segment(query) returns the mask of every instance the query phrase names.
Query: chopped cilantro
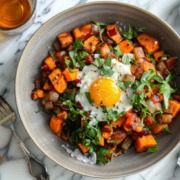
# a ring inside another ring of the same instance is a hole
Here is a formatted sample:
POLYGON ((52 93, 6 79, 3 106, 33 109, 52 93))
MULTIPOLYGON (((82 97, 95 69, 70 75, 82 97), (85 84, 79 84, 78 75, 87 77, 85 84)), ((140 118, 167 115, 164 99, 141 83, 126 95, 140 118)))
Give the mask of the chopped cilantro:
POLYGON ((111 77, 113 74, 114 73, 112 69, 111 68, 111 58, 112 57, 108 56, 103 65, 102 69, 101 69, 100 73, 102 76, 106 76, 111 77))
POLYGON ((100 162, 104 164, 110 161, 106 156, 109 155, 110 157, 111 153, 110 155, 110 150, 105 148, 100 148, 97 152, 97 161, 100 162))

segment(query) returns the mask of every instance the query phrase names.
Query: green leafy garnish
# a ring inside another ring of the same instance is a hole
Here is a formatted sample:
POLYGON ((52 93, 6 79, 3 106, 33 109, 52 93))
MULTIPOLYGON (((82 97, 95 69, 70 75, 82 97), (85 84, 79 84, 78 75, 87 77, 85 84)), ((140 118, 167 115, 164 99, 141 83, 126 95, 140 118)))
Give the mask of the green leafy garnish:
POLYGON ((71 69, 72 63, 69 59, 65 58, 65 63, 69 71, 71 71, 71 69))
POLYGON ((92 100, 89 92, 85 92, 86 98, 87 98, 89 103, 92 104, 93 102, 93 100, 92 100))
POLYGON ((112 69, 111 68, 111 58, 112 57, 108 56, 104 63, 102 68, 100 72, 100 75, 105 76, 111 77, 113 74, 114 73, 112 69))
POLYGON ((73 44, 74 51, 77 52, 77 50, 81 50, 83 47, 83 42, 81 40, 77 39, 76 38, 73 44))
POLYGON ((110 150, 105 148, 100 148, 97 152, 97 161, 105 164, 106 163, 110 161, 111 160, 107 159, 107 157, 105 156, 110 155, 110 150))
POLYGON ((131 81, 132 82, 128 81, 130 82, 124 81, 118 81, 118 85, 121 89, 121 90, 125 91, 125 90, 130 87, 135 83, 131 81))
POLYGON ((122 53, 118 45, 114 47, 110 46, 110 50, 116 55, 116 57, 122 56, 122 53))
POLYGON ((124 111, 120 113, 117 113, 119 112, 112 110, 114 109, 108 108, 104 107, 106 106, 101 106, 103 110, 103 112, 107 114, 107 118, 109 122, 111 120, 115 121, 120 117, 124 115, 126 113, 124 111))
POLYGON ((148 57, 155 66, 156 64, 156 60, 148 53, 146 53, 146 57, 148 57))
POLYGON ((75 58, 75 54, 76 55, 74 51, 70 51, 69 53, 69 57, 70 56, 72 60, 73 68, 77 67, 76 66, 76 62, 77 62, 75 58))
POLYGON ((122 57, 122 63, 127 65, 128 64, 129 64, 131 60, 129 56, 127 56, 129 55, 125 53, 122 57))
POLYGON ((127 31, 121 31, 122 36, 127 39, 130 40, 134 38, 133 28, 132 28, 129 24, 128 29, 127 31))
POLYGON ((171 135, 172 133, 168 128, 168 126, 167 128, 164 124, 162 127, 164 132, 168 135, 171 135))
POLYGON ((103 22, 93 21, 97 26, 98 24, 99 30, 99 35, 102 42, 103 42, 102 34, 103 34, 105 30, 105 26, 109 25, 108 24, 103 22))
POLYGON ((104 62, 102 59, 98 58, 96 58, 92 64, 98 68, 101 68, 104 62))
POLYGON ((154 147, 149 147, 147 151, 147 152, 152 153, 154 153, 158 151, 159 150, 157 146, 152 146, 154 147))

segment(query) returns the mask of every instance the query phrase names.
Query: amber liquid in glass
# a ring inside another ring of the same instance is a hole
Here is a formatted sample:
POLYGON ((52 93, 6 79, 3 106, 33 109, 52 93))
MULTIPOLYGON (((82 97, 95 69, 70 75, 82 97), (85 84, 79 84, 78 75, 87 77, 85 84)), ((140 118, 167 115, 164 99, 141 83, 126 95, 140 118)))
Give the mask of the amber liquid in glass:
POLYGON ((28 0, 0 0, 0 28, 7 29, 12 29, 22 25, 23 23, 27 21, 31 14, 31 8, 30 4, 28 0))

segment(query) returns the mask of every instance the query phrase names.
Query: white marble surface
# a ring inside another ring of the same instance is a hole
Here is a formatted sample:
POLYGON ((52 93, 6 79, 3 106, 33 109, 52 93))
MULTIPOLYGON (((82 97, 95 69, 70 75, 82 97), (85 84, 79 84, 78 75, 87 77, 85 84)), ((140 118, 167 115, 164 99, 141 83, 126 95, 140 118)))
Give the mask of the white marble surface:
MULTIPOLYGON (((32 26, 20 35, 12 36, 6 36, 0 33, 0 93, 11 105, 17 113, 17 110, 15 102, 14 87, 16 70, 20 56, 26 44, 35 31, 45 22, 57 13, 81 3, 91 2, 95 0, 38 0, 37 15, 32 26)), ((33 180, 34 178, 29 174, 26 162, 17 144, 15 137, 12 136, 10 129, 0 126, 0 180, 33 180)), ((180 34, 180 1, 178 0, 115 0, 121 2, 135 5, 151 12, 164 20, 180 34)), ((180 180, 180 168, 177 164, 177 159, 180 149, 180 144, 170 155, 152 167, 140 173, 121 178, 116 178, 119 180, 164 180, 180 180)), ((18 117, 14 127, 27 146, 29 150, 42 160, 47 166, 50 177, 51 180, 101 180, 98 178, 93 178, 80 175, 69 171, 57 165, 53 162, 40 151, 29 137, 19 118, 18 117)))

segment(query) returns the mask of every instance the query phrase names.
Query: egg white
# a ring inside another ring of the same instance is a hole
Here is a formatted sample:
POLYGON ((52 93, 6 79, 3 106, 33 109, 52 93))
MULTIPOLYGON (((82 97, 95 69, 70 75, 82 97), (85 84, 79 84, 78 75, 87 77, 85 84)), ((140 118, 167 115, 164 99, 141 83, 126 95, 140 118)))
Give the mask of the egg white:
MULTIPOLYGON (((80 102, 86 112, 90 112, 90 117, 99 121, 106 121, 107 119, 107 115, 103 112, 101 107, 98 107, 93 104, 90 104, 85 94, 85 92, 89 92, 90 87, 94 80, 95 80, 101 77, 100 74, 100 69, 93 65, 88 65, 83 68, 79 73, 77 78, 81 80, 78 86, 80 89, 78 93, 75 98, 76 102, 80 102)), ((122 91, 121 96, 119 102, 118 102, 112 107, 111 108, 119 113, 124 112, 122 111, 127 111, 132 108, 131 101, 133 93, 133 91, 131 88, 127 88, 126 91, 122 91)), ((117 61, 116 59, 112 59, 112 63, 111 66, 114 73, 113 74, 110 78, 114 80, 117 84, 118 80, 122 80, 124 75, 127 74, 131 74, 130 67, 130 65, 126 65, 122 63, 117 61)))

